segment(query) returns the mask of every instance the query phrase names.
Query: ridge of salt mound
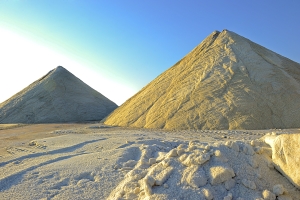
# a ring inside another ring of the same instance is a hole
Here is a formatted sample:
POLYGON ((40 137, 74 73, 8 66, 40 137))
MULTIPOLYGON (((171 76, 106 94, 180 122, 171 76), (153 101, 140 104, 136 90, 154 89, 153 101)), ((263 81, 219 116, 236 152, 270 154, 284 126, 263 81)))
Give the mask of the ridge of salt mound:
POLYGON ((52 70, 44 76, 31 84, 7 100, 0 104, 0 123, 44 123, 67 122, 76 122, 100 120, 107 116, 112 111, 118 106, 116 104, 95 90, 90 87, 63 67, 59 66, 52 70))
POLYGON ((221 32, 216 31, 211 34, 189 53, 173 66, 161 74, 107 117, 104 123, 111 125, 150 128, 159 128, 181 130, 189 129, 216 130, 244 130, 257 130, 275 128, 291 128, 300 127, 300 82, 300 64, 292 61, 261 46, 231 31, 225 30, 221 32))

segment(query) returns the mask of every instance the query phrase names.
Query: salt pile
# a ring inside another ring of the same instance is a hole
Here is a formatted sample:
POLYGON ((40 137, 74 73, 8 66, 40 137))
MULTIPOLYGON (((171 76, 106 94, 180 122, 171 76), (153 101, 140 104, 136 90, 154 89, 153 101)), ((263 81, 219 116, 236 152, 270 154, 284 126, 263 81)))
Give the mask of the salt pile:
POLYGON ((295 128, 300 127, 300 81, 300 64, 292 61, 269 50, 231 31, 225 30, 221 32, 216 31, 209 35, 205 40, 171 68, 164 72, 117 109, 105 120, 105 124, 112 125, 151 128, 159 128, 181 130, 191 129, 214 130, 245 130, 255 130, 275 128, 295 128))
MULTIPOLYGON (((141 152, 141 157, 138 161, 132 160, 118 163, 114 166, 116 170, 128 171, 124 179, 110 195, 108 199, 181 199, 228 200, 235 199, 239 200, 266 199, 293 199, 292 196, 296 199, 300 194, 288 180, 275 170, 270 153, 272 149, 260 140, 247 142, 243 141, 233 141, 209 143, 203 143, 197 140, 187 143, 172 143, 170 148, 160 144, 142 145, 140 148, 141 152)), ((296 168, 293 168, 295 174, 299 172, 296 168)))
POLYGON ((59 66, 47 74, 7 100, 0 104, 0 123, 44 123, 67 122, 78 122, 100 120, 105 117, 117 107, 117 105, 101 94, 87 85, 63 67, 59 66))

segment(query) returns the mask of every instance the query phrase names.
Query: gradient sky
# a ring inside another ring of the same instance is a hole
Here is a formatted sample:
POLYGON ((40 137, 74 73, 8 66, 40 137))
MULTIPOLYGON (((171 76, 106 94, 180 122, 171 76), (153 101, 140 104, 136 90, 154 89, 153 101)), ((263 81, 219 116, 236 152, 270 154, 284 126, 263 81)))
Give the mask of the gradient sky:
POLYGON ((229 0, 217 0, 213 1, 201 0, 75 0, 0 0, 0 102, 2 102, 51 70, 59 65, 63 66, 86 83, 119 105, 129 98, 156 77, 174 64, 201 42, 208 35, 215 30, 228 29, 299 63, 300 63, 300 0, 279 1, 267 0, 253 0, 249 1, 229 0))

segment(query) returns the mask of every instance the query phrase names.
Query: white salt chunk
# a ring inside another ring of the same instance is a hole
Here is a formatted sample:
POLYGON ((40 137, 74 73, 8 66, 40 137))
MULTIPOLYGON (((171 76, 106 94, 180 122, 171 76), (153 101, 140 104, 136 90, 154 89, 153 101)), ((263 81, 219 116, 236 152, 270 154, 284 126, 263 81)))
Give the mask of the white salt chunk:
POLYGON ((266 200, 275 200, 276 198, 275 194, 271 192, 268 190, 264 190, 262 193, 262 197, 266 200))
POLYGON ((177 157, 178 156, 177 151, 176 149, 172 149, 167 155, 167 157, 177 157))
POLYGON ((278 195, 282 195, 285 191, 285 189, 282 184, 276 184, 278 185, 274 185, 273 188, 273 193, 278 196, 278 195))
POLYGON ((155 185, 161 186, 160 185, 164 184, 164 183, 170 176, 173 170, 173 167, 168 167, 165 169, 160 173, 156 176, 155 185))
POLYGON ((223 200, 232 200, 232 193, 228 193, 227 196, 224 197, 223 200))
POLYGON ((256 188, 256 185, 253 181, 245 179, 243 179, 242 182, 244 186, 253 190, 257 189, 256 188))
POLYGON ((209 175, 211 184, 214 185, 224 182, 230 179, 235 176, 233 169, 229 167, 221 166, 214 166, 209 169, 209 175))
POLYGON ((232 179, 230 179, 226 181, 225 182, 225 188, 228 190, 232 189, 235 185, 235 180, 231 178, 232 179))
POLYGON ((213 199, 213 195, 209 189, 205 188, 204 187, 201 191, 206 200, 212 200, 213 199))

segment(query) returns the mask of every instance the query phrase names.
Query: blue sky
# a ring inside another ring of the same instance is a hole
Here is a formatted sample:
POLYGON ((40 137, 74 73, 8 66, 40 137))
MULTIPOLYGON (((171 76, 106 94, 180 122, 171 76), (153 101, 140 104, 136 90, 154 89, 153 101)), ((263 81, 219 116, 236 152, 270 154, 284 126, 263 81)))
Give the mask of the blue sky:
POLYGON ((235 32, 274 51, 299 63, 300 59, 299 37, 300 33, 300 1, 294 0, 283 1, 259 0, 243 1, 233 0, 229 1, 221 0, 212 1, 190 0, 186 1, 180 0, 86 0, 0 0, 0 65, 1 69, 0 78, 0 103, 59 65, 62 65, 89 85, 120 105, 148 83, 183 57, 213 31, 227 29, 235 32))

